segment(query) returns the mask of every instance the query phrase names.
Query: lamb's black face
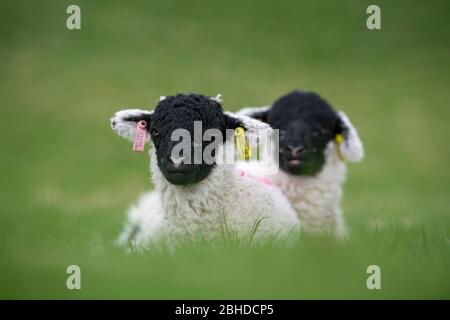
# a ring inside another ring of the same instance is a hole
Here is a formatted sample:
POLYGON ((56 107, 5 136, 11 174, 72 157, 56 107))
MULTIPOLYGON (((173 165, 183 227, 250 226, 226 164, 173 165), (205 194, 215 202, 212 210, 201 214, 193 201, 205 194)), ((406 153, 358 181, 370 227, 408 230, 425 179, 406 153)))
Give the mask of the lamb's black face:
POLYGON ((300 119, 294 119, 284 126, 280 127, 279 161, 281 169, 291 174, 298 175, 313 175, 319 172, 325 163, 325 158, 324 151, 328 142, 332 139, 331 134, 322 134, 319 129, 300 119))
POLYGON ((340 119, 327 102, 314 93, 295 91, 277 100, 262 120, 270 124, 274 129, 279 129, 280 134, 279 153, 280 168, 286 172, 296 175, 314 175, 320 172, 325 162, 325 149, 328 143, 334 139, 336 133, 342 133, 342 128, 340 119))
POLYGON ((159 103, 152 116, 149 132, 155 148, 156 148, 157 162, 160 169, 167 180, 171 183, 177 185, 186 185, 195 184, 206 178, 210 173, 215 164, 208 164, 203 161, 199 164, 194 164, 194 149, 201 149, 201 155, 205 148, 210 142, 204 141, 199 145, 194 143, 194 121, 201 121, 202 126, 201 131, 202 136, 207 129, 215 128, 223 131, 226 123, 221 107, 219 103, 205 96, 191 94, 185 95, 179 95, 168 97, 159 103), (172 141, 172 133, 178 129, 184 129, 188 131, 191 137, 190 148, 191 153, 189 162, 178 157, 173 157, 173 148, 182 140, 172 141))

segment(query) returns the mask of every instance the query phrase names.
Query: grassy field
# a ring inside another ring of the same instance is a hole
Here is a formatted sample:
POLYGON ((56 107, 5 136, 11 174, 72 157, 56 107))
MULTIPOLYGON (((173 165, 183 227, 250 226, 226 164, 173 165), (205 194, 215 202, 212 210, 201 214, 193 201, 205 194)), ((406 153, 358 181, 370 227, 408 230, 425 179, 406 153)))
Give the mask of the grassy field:
POLYGON ((65 26, 66 8, 73 1, 7 1, 0 2, 0 169, 0 298, 311 298, 450 298, 450 157, 449 138, 450 30, 448 1, 377 1, 382 11, 382 31, 369 31, 365 26, 369 1, 240 1, 136 1, 132 3, 77 0, 82 12, 82 31, 68 31, 65 26), (114 248, 113 242, 121 228, 126 210, 142 191, 150 189, 147 156, 130 152, 131 145, 111 133, 108 120, 115 111, 130 106, 153 108, 159 96, 178 92, 223 93, 225 109, 236 110, 242 106, 267 104, 293 88, 309 89, 321 93, 335 107, 346 111, 358 128, 365 144, 367 157, 363 163, 351 166, 343 205, 352 236, 347 244, 336 244, 324 239, 304 239, 296 249, 258 248, 239 248, 224 241, 214 248, 206 244, 188 246, 174 255, 128 255, 114 248), (66 290, 66 267, 71 264, 80 265, 82 272, 82 290, 66 290), (382 290, 368 290, 366 286, 366 267, 372 264, 380 265, 382 273, 382 290))

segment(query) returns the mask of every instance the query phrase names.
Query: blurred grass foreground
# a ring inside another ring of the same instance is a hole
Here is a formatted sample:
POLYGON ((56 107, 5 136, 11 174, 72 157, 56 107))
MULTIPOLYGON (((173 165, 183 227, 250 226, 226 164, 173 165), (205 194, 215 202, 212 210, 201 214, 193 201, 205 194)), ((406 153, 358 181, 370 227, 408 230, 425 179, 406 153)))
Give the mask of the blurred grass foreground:
POLYGON ((0 298, 292 298, 450 298, 450 235, 449 104, 450 56, 448 12, 449 1, 376 1, 381 9, 382 29, 370 31, 366 27, 368 1, 347 0, 338 2, 300 1, 137 1, 132 4, 121 1, 75 1, 81 8, 81 30, 66 30, 68 1, 7 1, 0 2, 0 81, 1 131, 0 298), (109 119, 114 112, 125 107, 153 108, 159 96, 181 92, 197 92, 209 95, 223 94, 226 110, 265 105, 294 88, 316 90, 335 107, 349 114, 362 136, 367 156, 363 163, 351 166, 343 206, 352 235, 348 242, 339 244, 323 239, 303 239, 298 247, 291 249, 264 246, 256 248, 240 247, 223 239, 214 245, 203 243, 188 244, 175 254, 128 254, 113 247, 113 242, 121 229, 127 207, 144 191, 150 189, 147 155, 132 153, 128 143, 114 136, 109 127, 109 119), (67 290, 66 285, 66 267, 73 264, 81 267, 81 290, 67 290), (378 265, 381 269, 381 290, 369 290, 366 285, 368 265, 378 265))

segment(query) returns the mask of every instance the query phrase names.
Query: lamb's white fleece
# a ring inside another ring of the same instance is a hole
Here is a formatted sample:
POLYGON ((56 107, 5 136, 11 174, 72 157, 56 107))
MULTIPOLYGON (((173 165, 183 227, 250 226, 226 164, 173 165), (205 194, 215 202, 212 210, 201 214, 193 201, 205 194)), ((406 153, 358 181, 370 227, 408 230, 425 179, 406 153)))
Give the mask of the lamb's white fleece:
POLYGON ((301 220, 303 230, 308 233, 318 233, 325 232, 343 237, 346 233, 346 229, 340 206, 342 194, 342 185, 346 177, 346 166, 337 156, 334 143, 330 142, 325 152, 327 152, 326 163, 320 173, 312 177, 304 176, 297 176, 287 173, 280 169, 275 175, 268 175, 264 174, 264 168, 256 164, 248 165, 244 163, 239 164, 240 169, 253 175, 258 176, 263 176, 268 179, 276 186, 280 188, 288 199, 301 220))
POLYGON ((251 177, 242 174, 232 165, 217 165, 208 177, 196 185, 188 186, 179 186, 169 183, 165 178, 156 163, 156 154, 153 148, 151 152, 151 163, 152 179, 156 190, 143 195, 129 211, 128 216, 128 221, 118 241, 121 246, 129 243, 138 248, 144 248, 154 240, 159 240, 163 237, 182 239, 185 235, 194 235, 200 233, 203 237, 212 238, 219 235, 224 229, 224 221, 226 221, 226 227, 242 236, 250 236, 253 227, 258 220, 262 219, 254 237, 257 240, 277 233, 279 237, 296 239, 299 227, 299 219, 286 198, 278 188, 266 185, 251 177))

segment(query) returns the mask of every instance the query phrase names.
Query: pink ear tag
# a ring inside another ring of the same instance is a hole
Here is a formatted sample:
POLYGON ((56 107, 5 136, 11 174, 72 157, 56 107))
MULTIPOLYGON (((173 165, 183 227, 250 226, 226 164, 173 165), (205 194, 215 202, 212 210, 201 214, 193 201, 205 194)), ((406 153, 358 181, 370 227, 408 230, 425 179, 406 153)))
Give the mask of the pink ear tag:
POLYGON ((146 121, 142 120, 138 122, 136 126, 136 130, 133 145, 133 151, 143 152, 144 150, 147 132, 147 125, 146 121))

